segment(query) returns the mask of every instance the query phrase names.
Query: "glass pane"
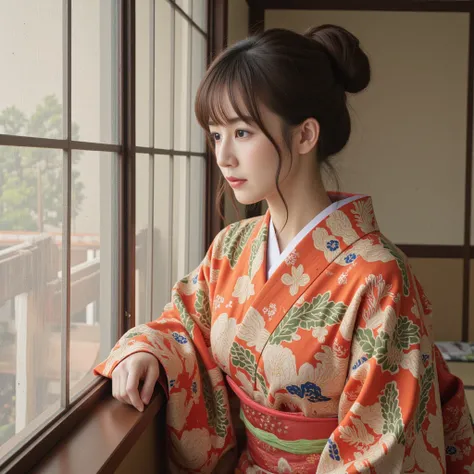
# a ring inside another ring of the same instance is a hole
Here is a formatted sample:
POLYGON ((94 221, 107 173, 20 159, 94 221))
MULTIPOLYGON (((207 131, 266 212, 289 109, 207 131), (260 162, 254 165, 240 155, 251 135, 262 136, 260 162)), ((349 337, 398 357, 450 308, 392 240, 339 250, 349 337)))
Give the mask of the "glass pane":
POLYGON ((118 2, 89 0, 72 0, 72 102, 73 140, 108 143, 117 143, 118 137, 118 95, 117 26, 118 2))
POLYGON ((204 133, 196 118, 194 110, 194 104, 197 91, 202 78, 204 76, 207 66, 206 60, 207 58, 207 43, 205 37, 197 30, 193 29, 192 34, 192 85, 190 110, 191 118, 191 151, 200 153, 205 151, 205 142, 204 133))
POLYGON ((193 0, 193 19, 196 24, 205 31, 207 32, 207 22, 208 12, 207 10, 208 0, 193 0))
POLYGON ((0 78, 0 133, 53 138, 63 138, 63 106, 62 73, 63 67, 62 40, 62 0, 48 0, 40 2, 29 0, 17 0, 13 2, 1 2, 0 7, 0 62, 3 66, 0 78))
MULTIPOLYGON (((62 176, 62 151, 48 149, 0 147, 0 368, 0 458, 16 445, 19 439, 32 430, 32 426, 48 413, 59 400, 59 386, 61 374, 61 281, 62 249, 61 244, 63 211, 62 176)), ((80 189, 80 182, 74 178, 73 185, 76 190, 80 189)))
POLYGON ((190 157, 190 190, 189 235, 189 270, 196 268, 202 260, 205 250, 204 246, 205 200, 206 161, 205 157, 197 156, 190 157))
POLYGON ((171 104, 172 92, 171 73, 172 69, 171 64, 172 43, 171 41, 173 12, 170 4, 165 0, 156 0, 155 11, 155 102, 155 148, 169 149, 171 146, 171 117, 172 111, 171 104))
POLYGON ((171 220, 172 214, 172 191, 173 176, 172 161, 169 156, 155 155, 154 160, 154 219, 153 262, 153 281, 152 302, 153 318, 159 317, 164 307, 170 300, 171 288, 174 283, 171 278, 172 224, 171 220))
POLYGON ((172 278, 173 282, 177 281, 187 274, 189 269, 189 254, 188 250, 189 230, 189 218, 190 196, 189 192, 190 172, 190 161, 189 157, 183 156, 175 156, 173 159, 174 169, 173 208, 173 231, 172 240, 173 244, 172 257, 172 278))
POLYGON ((191 16, 191 8, 192 0, 174 0, 177 6, 178 5, 187 15, 191 16))
POLYGON ((136 154, 136 257, 135 286, 136 290, 135 297, 135 307, 136 325, 151 321, 150 305, 151 307, 151 297, 149 285, 151 265, 150 256, 148 250, 148 241, 150 228, 149 215, 150 205, 151 199, 149 181, 151 175, 150 168, 150 155, 136 154))
POLYGON ((190 101, 190 53, 191 25, 180 15, 176 13, 175 20, 175 53, 174 102, 174 149, 187 151, 189 146, 188 141, 190 120, 190 109, 189 105, 190 101))
POLYGON ((151 118, 151 76, 150 76, 152 65, 151 59, 152 15, 152 0, 143 0, 136 3, 136 142, 138 146, 150 146, 152 137, 150 128, 151 118))
POLYGON ((117 260, 117 247, 116 243, 117 227, 116 211, 117 200, 114 192, 117 188, 117 168, 116 157, 113 153, 87 151, 83 152, 75 151, 73 155, 73 176, 82 185, 73 193, 72 206, 71 271, 71 334, 70 383, 72 396, 76 395, 84 386, 83 378, 91 379, 91 370, 109 351, 116 340, 117 314, 114 304, 117 298, 117 292, 114 286, 114 264, 117 260))

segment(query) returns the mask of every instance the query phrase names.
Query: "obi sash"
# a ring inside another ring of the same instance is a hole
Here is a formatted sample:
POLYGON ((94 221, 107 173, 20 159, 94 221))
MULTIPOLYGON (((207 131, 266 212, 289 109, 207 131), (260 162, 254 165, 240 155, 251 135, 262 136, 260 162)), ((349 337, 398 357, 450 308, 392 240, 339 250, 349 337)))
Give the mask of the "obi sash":
POLYGON ((246 428, 247 442, 247 448, 240 460, 237 472, 245 473, 247 468, 256 467, 267 473, 286 472, 285 468, 290 472, 315 473, 321 455, 329 438, 338 425, 338 418, 310 418, 301 413, 295 413, 285 412, 265 407, 252 400, 231 378, 227 377, 228 383, 240 401, 241 407, 240 416, 246 428))

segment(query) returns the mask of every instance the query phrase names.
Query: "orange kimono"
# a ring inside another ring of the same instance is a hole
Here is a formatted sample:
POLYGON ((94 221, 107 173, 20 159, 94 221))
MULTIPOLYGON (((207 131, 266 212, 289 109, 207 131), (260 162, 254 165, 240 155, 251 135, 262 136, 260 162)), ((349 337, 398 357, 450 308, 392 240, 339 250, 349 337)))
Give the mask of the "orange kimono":
MULTIPOLYGON (((167 414, 170 472, 320 473, 431 473, 474 473, 474 435, 461 381, 450 374, 432 341, 430 306, 404 255, 379 231, 369 196, 364 196, 342 206, 313 227, 267 281, 266 267, 269 214, 233 224, 218 234, 200 267, 174 285, 171 301, 157 320, 130 330, 118 342, 107 359, 95 368, 95 373, 110 377, 116 365, 132 353, 146 351, 157 357, 166 376, 168 396, 167 414), (237 446, 230 398, 240 398, 240 417, 246 432, 246 443, 235 466, 224 455, 237 446)), ((329 194, 334 201, 347 195, 329 194)))

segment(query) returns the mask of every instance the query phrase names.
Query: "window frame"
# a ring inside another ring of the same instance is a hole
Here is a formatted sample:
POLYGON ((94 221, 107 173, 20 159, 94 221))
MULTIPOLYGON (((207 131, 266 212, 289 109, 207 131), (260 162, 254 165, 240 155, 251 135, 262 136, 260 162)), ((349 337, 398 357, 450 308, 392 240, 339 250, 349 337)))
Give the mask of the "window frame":
MULTIPOLYGON (((69 388, 70 316, 71 223, 71 171, 73 150, 112 152, 118 156, 118 185, 115 191, 118 201, 117 274, 113 276, 117 281, 117 338, 135 325, 135 232, 136 152, 154 155, 165 154, 171 156, 204 157, 206 161, 205 208, 205 246, 209 245, 213 237, 222 227, 223 223, 213 210, 219 171, 209 149, 202 153, 170 149, 166 150, 150 147, 136 146, 136 111, 135 94, 136 82, 135 59, 135 26, 136 0, 112 0, 118 3, 118 42, 116 51, 118 62, 118 144, 109 144, 71 140, 71 52, 72 0, 63 0, 63 61, 64 77, 63 81, 64 127, 66 138, 56 139, 16 136, 0 134, 0 145, 7 146, 49 148, 64 151, 63 191, 68 203, 67 222, 64 226, 63 234, 65 257, 62 264, 63 283, 64 287, 61 313, 66 335, 62 343, 62 391, 60 405, 62 409, 30 435, 26 434, 24 441, 16 444, 0 464, 0 472, 26 472, 32 469, 68 435, 74 432, 79 423, 91 416, 98 404, 111 402, 111 385, 109 379, 97 378, 75 399, 71 400, 69 388)), ((190 33, 196 28, 206 37, 208 63, 226 46, 227 28, 227 0, 207 0, 207 33, 193 21, 193 0, 190 0, 190 15, 186 14, 174 0, 153 0, 168 2, 174 10, 173 15, 181 14, 191 26, 190 33)))

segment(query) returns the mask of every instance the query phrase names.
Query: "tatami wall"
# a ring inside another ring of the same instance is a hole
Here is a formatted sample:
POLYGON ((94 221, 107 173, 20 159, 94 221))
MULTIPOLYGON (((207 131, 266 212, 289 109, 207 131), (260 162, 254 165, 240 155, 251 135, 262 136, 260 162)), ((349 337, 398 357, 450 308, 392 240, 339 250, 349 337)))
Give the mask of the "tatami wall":
MULTIPOLYGON (((382 231, 396 244, 415 245, 463 245, 464 235, 467 84, 469 20, 466 13, 320 11, 265 10, 265 28, 282 27, 301 32, 313 25, 332 23, 345 27, 357 36, 370 57, 373 73, 370 87, 362 93, 349 98, 353 122, 353 132, 348 146, 334 161, 342 191, 364 193, 373 196, 376 214, 382 231)), ((462 303, 463 259, 429 258, 412 258, 411 263, 433 304, 435 336, 438 340, 462 339, 462 303)), ((248 8, 243 0, 229 0, 229 44, 247 36, 248 8)), ((474 300, 472 296, 471 302, 469 338, 474 341, 474 300)), ((237 218, 230 205, 226 203, 227 218, 231 221, 237 218)), ((471 292, 474 296, 474 260, 471 264, 471 292)), ((471 243, 474 244, 474 219, 471 220, 471 243)))

